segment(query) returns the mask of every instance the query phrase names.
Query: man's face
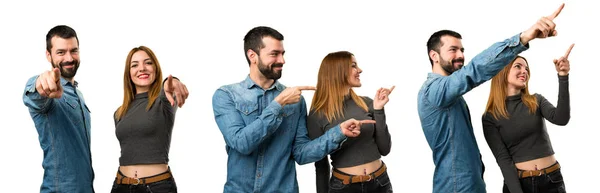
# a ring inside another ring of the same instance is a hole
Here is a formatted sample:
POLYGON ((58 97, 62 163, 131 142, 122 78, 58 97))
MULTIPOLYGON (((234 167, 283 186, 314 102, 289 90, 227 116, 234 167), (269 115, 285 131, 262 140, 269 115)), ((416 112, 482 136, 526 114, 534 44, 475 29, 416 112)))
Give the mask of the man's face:
POLYGON ((283 57, 285 52, 282 41, 267 36, 262 39, 263 43, 266 46, 260 50, 260 54, 258 56, 258 61, 257 65, 259 70, 265 78, 276 80, 282 77, 282 68, 285 61, 283 57))
POLYGON ((80 63, 79 58, 78 41, 75 37, 64 39, 55 35, 51 40, 52 46, 50 52, 47 51, 46 53, 48 61, 51 62, 52 66, 60 69, 62 76, 69 79, 74 77, 76 73, 80 63))
POLYGON ((463 67, 464 63, 464 57, 463 53, 464 49, 460 39, 448 35, 441 38, 442 45, 440 48, 440 52, 438 56, 439 64, 447 73, 449 75, 463 67))

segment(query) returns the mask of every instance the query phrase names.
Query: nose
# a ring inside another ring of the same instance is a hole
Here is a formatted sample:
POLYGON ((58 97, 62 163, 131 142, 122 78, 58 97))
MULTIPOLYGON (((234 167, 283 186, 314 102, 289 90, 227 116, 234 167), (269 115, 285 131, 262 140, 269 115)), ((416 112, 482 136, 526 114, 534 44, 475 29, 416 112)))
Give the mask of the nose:
POLYGON ((67 52, 64 57, 64 61, 68 62, 72 62, 73 61, 73 57, 71 53, 69 52, 67 52))
POLYGON ((137 65, 139 66, 138 70, 139 72, 143 72, 147 70, 147 66, 143 64, 141 65, 137 65))
POLYGON ((357 67, 356 68, 359 74, 363 72, 361 68, 357 67))
POLYGON ((464 58, 464 54, 463 51, 459 50, 456 52, 457 59, 458 58, 464 58))
POLYGON ((283 56, 283 54, 280 54, 278 58, 277 57, 277 62, 283 64, 285 64, 285 60, 283 56))

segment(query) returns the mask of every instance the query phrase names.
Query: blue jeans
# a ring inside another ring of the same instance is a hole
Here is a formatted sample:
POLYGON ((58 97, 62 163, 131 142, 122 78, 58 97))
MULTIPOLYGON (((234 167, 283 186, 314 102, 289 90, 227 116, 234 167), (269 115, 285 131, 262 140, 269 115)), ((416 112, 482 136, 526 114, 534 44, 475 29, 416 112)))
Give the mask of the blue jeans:
MULTIPOLYGON (((393 193, 392 186, 387 172, 386 170, 383 174, 377 177, 372 180, 364 182, 347 184, 343 184, 343 180, 339 179, 332 175, 329 182, 329 193, 393 193)), ((339 172, 342 173, 344 172, 339 172)))
MULTIPOLYGON (((552 172, 538 176, 523 178, 520 179, 521 186, 524 193, 566 193, 565 185, 563 179, 560 169, 559 169, 552 172)), ((503 189, 503 193, 510 193, 505 183, 503 189)))
MULTIPOLYGON (((173 177, 156 182, 146 184, 142 183, 136 185, 130 184, 117 184, 116 178, 113 184, 111 193, 177 193, 177 189, 175 181, 173 177)), ((157 175, 160 175, 171 171, 169 170, 165 172, 157 175)))

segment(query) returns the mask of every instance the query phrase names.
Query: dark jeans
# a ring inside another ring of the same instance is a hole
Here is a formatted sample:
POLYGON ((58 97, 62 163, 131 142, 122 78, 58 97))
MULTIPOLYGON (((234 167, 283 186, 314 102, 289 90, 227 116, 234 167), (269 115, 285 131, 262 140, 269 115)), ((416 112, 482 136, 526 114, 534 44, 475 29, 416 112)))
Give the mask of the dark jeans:
POLYGON ((391 183, 387 173, 387 170, 383 174, 371 180, 366 182, 356 183, 347 184, 347 185, 343 184, 343 180, 337 178, 332 175, 329 182, 329 193, 391 193, 393 192, 391 183))
MULTIPOLYGON (((559 169, 550 173, 539 176, 529 177, 520 179, 521 186, 524 193, 566 193, 565 185, 563 179, 560 169, 559 169)), ((503 193, 510 193, 506 184, 504 184, 503 193)))
MULTIPOLYGON (((175 181, 173 177, 167 179, 152 183, 147 184, 141 183, 137 185, 123 184, 117 184, 116 178, 113 184, 111 193, 177 193, 177 189, 175 181)), ((171 171, 167 171, 166 173, 171 171)), ((156 174, 159 175, 161 174, 156 174)))

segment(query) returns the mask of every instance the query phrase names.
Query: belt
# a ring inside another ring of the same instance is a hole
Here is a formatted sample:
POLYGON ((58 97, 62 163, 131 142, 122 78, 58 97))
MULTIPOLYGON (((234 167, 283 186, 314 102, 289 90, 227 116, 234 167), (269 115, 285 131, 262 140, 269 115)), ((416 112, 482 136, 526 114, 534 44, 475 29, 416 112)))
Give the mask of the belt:
POLYGON ((364 182, 369 181, 383 174, 386 170, 387 169, 384 163, 382 161, 382 165, 379 169, 372 173, 367 175, 349 175, 338 172, 334 169, 332 172, 332 175, 337 178, 341 180, 343 180, 343 184, 347 185, 347 184, 364 182))
POLYGON ((529 170, 523 171, 525 170, 519 170, 518 173, 520 178, 525 178, 535 176, 539 176, 550 173, 559 169, 560 169, 560 164, 559 166, 558 162, 551 166, 544 169, 538 170, 529 170))
POLYGON ((154 176, 142 178, 132 178, 125 176, 124 176, 119 172, 117 172, 116 183, 119 184, 137 185, 140 184, 148 184, 164 180, 172 177, 171 171, 167 171, 167 172, 154 176))

